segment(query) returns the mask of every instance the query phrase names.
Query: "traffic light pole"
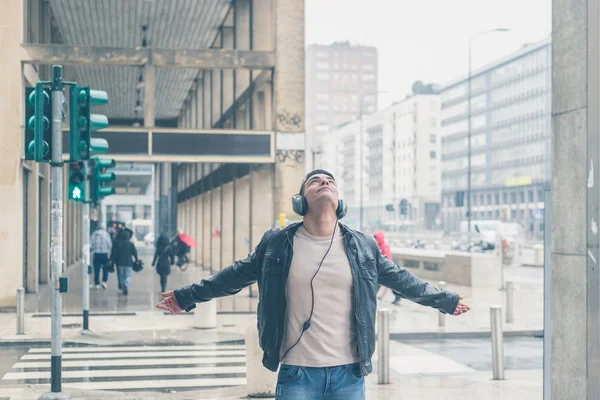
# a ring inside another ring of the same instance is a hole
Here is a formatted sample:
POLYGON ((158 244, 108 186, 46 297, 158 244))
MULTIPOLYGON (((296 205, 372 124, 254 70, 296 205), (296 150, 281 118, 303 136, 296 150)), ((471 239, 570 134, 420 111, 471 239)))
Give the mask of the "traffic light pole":
POLYGON ((69 399, 67 395, 61 392, 62 331, 62 303, 61 292, 66 291, 66 281, 62 278, 63 262, 63 185, 62 142, 63 108, 64 99, 62 66, 54 65, 52 69, 51 94, 52 98, 52 120, 51 124, 52 134, 51 196, 51 322, 51 392, 41 396, 40 400, 69 399))
MULTIPOLYGON (((83 302, 82 306, 83 314, 83 333, 85 334, 89 332, 89 313, 90 291, 91 258, 90 249, 90 202, 88 198, 88 201, 84 201, 83 205, 82 244, 83 269, 82 273, 83 279, 82 283, 83 297, 82 295, 83 302)), ((84 161, 85 177, 84 183, 85 187, 85 196, 89 198, 90 190, 90 176, 91 170, 89 161, 84 161)))

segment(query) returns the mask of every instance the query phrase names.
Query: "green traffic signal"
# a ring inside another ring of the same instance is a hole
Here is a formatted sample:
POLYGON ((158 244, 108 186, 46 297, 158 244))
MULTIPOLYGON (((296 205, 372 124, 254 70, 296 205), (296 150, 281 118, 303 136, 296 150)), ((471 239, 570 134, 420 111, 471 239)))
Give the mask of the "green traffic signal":
POLYGON ((26 88, 25 119, 25 159, 41 162, 49 162, 51 158, 51 154, 52 134, 50 121, 52 112, 50 90, 44 88, 42 83, 37 83, 35 88, 26 88))
POLYGON ((68 192, 70 201, 71 200, 83 202, 87 200, 86 197, 87 193, 85 191, 86 169, 82 160, 77 163, 69 164, 69 185, 68 192))
POLYGON ((75 85, 71 87, 71 121, 70 144, 70 161, 85 160, 89 160, 93 154, 104 153, 108 151, 108 144, 105 139, 92 138, 92 132, 105 128, 109 126, 108 118, 104 115, 91 113, 91 106, 108 104, 108 96, 105 91, 97 90, 93 90, 88 87, 82 88, 75 85))
POLYGON ((93 160, 94 164, 94 172, 92 178, 92 201, 97 202, 103 198, 110 195, 114 195, 116 191, 114 187, 107 184, 117 179, 114 172, 106 172, 106 169, 112 168, 116 165, 116 161, 113 159, 96 158, 93 160))

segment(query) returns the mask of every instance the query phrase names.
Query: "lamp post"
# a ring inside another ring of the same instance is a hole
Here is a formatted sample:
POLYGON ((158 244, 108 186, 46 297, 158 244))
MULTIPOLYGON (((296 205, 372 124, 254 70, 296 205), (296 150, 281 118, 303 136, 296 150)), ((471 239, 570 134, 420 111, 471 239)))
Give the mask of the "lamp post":
POLYGON ((363 197, 363 175, 364 171, 363 162, 363 118, 364 110, 363 105, 365 97, 379 94, 384 93, 389 93, 386 91, 374 91, 362 94, 360 98, 360 115, 359 138, 359 145, 360 167, 359 171, 360 173, 360 209, 359 230, 363 231, 363 212, 364 208, 363 197))
POLYGON ((472 71, 472 44, 474 39, 479 36, 497 32, 508 32, 510 29, 502 28, 498 28, 496 29, 484 31, 473 34, 469 40, 468 59, 468 110, 467 114, 468 124, 468 177, 467 200, 468 235, 468 243, 471 243, 471 201, 471 93, 472 71))

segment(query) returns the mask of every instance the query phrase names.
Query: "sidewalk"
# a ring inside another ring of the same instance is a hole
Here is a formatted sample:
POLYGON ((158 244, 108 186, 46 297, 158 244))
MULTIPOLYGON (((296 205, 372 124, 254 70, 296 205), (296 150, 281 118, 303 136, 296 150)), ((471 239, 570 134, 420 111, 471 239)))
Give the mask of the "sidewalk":
MULTIPOLYGON (((390 325, 393 339, 390 343, 390 385, 377 385, 377 351, 373 359, 374 372, 367 377, 367 399, 451 399, 458 398, 462 400, 497 399, 533 400, 542 398, 542 374, 540 370, 506 370, 506 381, 491 381, 492 372, 477 370, 447 357, 402 340, 461 336, 469 338, 489 336, 489 305, 503 304, 504 293, 495 289, 479 289, 449 285, 448 289, 460 292, 465 297, 464 301, 472 306, 471 312, 459 317, 446 316, 446 326, 438 327, 438 311, 403 300, 399 306, 391 306, 392 294, 378 305, 392 310, 390 325)), ((235 296, 217 300, 217 329, 202 330, 193 328, 194 314, 166 315, 155 307, 160 300, 158 276, 150 265, 149 254, 144 254, 145 269, 134 276, 131 291, 127 297, 118 294, 114 275, 110 278, 108 291, 92 290, 90 325, 93 335, 81 335, 81 269, 69 270, 70 292, 64 296, 63 339, 65 343, 105 346, 192 345, 213 344, 221 342, 243 344, 247 325, 254 323, 258 299, 249 297, 247 289, 235 296)), ((33 344, 48 347, 50 340, 49 300, 47 291, 28 297, 24 336, 16 336, 16 316, 12 314, 0 314, 0 349, 33 344)), ((63 383, 63 388, 74 400, 127 399, 188 400, 192 398, 203 399, 237 399, 246 397, 245 374, 241 374, 234 386, 188 391, 173 389, 175 393, 102 391, 83 390, 77 385, 69 387, 69 382, 63 383)), ((524 280, 515 282, 515 322, 504 326, 506 332, 527 336, 540 332, 542 328, 543 289, 538 282, 524 280)), ((0 400, 33 400, 49 389, 48 385, 0 381, 0 400)), ((175 268, 169 279, 169 289, 200 280, 208 274, 191 266, 185 273, 175 268)), ((465 346, 469 346, 470 340, 464 340, 465 346)))

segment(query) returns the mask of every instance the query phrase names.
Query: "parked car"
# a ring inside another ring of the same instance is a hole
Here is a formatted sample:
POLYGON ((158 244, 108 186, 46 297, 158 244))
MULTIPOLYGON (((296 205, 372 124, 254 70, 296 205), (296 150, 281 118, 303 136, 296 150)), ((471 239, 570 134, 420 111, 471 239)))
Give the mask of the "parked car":
POLYGON ((153 246, 155 241, 155 236, 153 232, 149 233, 144 237, 144 242, 146 245, 147 246, 153 246))

